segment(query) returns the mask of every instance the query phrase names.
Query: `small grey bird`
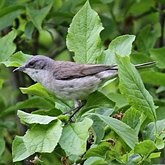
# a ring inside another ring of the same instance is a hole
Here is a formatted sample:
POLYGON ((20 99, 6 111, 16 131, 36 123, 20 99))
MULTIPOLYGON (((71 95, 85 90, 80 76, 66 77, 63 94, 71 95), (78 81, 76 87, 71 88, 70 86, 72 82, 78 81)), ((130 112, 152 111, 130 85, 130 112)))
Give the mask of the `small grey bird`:
MULTIPOLYGON (((48 91, 52 92, 58 97, 62 99, 77 100, 82 100, 88 96, 88 95, 97 90, 99 86, 103 84, 106 81, 117 76, 117 69, 116 65, 111 66, 100 64, 78 64, 73 62, 55 61, 48 57, 40 55, 36 55, 27 61, 24 65, 20 67, 15 69, 14 71, 20 71, 24 72, 30 76, 34 81, 38 82, 44 86, 48 91)), ((137 68, 149 66, 150 65, 154 63, 152 62, 147 62, 149 63, 140 64, 136 66, 137 68)))

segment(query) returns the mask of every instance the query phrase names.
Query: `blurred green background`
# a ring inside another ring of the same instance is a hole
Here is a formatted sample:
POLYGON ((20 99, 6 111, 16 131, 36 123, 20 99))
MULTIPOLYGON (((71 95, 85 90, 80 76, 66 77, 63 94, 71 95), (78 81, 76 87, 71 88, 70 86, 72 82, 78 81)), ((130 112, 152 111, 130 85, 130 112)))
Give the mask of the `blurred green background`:
MULTIPOLYGON (((120 35, 127 34, 132 34, 136 35, 136 40, 133 45, 133 52, 131 55, 131 61, 135 64, 153 60, 157 62, 157 71, 145 71, 141 73, 142 78, 147 88, 154 98, 155 103, 159 106, 157 111, 158 119, 165 119, 165 46, 165 0, 91 0, 90 3, 92 8, 98 13, 103 24, 104 29, 101 33, 101 38, 105 49, 114 38, 120 35)), ((0 33, 1 37, 0 42, 0 57, 7 49, 9 52, 9 56, 15 52, 20 51, 26 54, 34 55, 39 54, 45 55, 57 60, 68 60, 73 61, 73 54, 66 49, 66 40, 67 30, 71 22, 73 17, 86 1, 84 0, 4 0, 0 0, 0 33), (7 42, 4 38, 12 29, 17 29, 17 36, 13 37, 15 46, 12 50, 8 50, 11 43, 7 42)), ((8 68, 2 64, 0 66, 0 164, 5 165, 12 164, 11 149, 12 140, 16 134, 23 135, 26 129, 26 128, 22 126, 16 116, 16 110, 21 108, 31 112, 33 108, 28 108, 24 102, 27 98, 27 96, 20 93, 19 87, 27 87, 33 83, 29 78, 29 77, 21 73, 12 73, 13 68, 8 68)), ((155 162, 165 164, 165 152, 162 150, 161 158, 155 162)), ((47 155, 47 159, 48 163, 54 160, 51 155, 47 155)), ((22 164, 28 164, 26 161, 22 164)))

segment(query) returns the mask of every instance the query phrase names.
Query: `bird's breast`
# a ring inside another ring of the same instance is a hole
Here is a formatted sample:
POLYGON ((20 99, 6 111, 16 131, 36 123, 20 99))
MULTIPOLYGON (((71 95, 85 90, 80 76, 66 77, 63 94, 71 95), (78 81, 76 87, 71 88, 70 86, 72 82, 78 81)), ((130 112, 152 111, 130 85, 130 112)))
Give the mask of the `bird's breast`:
POLYGON ((66 99, 72 99, 72 100, 85 98, 86 97, 91 93, 97 89, 99 85, 101 80, 98 78, 94 76, 87 76, 85 77, 72 79, 70 80, 58 80, 54 79, 47 83, 46 87, 49 91, 53 91, 57 97, 63 98, 66 99))

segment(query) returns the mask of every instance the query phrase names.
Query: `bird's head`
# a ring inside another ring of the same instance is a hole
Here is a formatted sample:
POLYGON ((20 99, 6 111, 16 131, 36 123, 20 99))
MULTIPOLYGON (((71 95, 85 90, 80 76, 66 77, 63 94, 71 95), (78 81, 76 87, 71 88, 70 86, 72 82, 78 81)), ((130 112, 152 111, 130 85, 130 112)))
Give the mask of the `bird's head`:
POLYGON ((18 71, 24 72, 25 73, 29 75, 34 81, 38 81, 39 78, 45 76, 45 74, 51 70, 54 62, 51 58, 44 56, 40 55, 36 55, 31 58, 21 66, 17 68, 14 70, 13 71, 13 72, 18 71))

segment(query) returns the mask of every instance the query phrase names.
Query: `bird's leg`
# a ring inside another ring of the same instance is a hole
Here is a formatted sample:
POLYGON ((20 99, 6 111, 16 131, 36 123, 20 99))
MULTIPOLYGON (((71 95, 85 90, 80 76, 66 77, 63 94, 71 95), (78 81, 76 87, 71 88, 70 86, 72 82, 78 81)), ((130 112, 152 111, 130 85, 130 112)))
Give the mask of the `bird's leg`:
POLYGON ((87 101, 85 100, 76 100, 75 103, 75 108, 72 110, 73 112, 69 118, 69 121, 71 121, 75 114, 85 105, 87 101))

